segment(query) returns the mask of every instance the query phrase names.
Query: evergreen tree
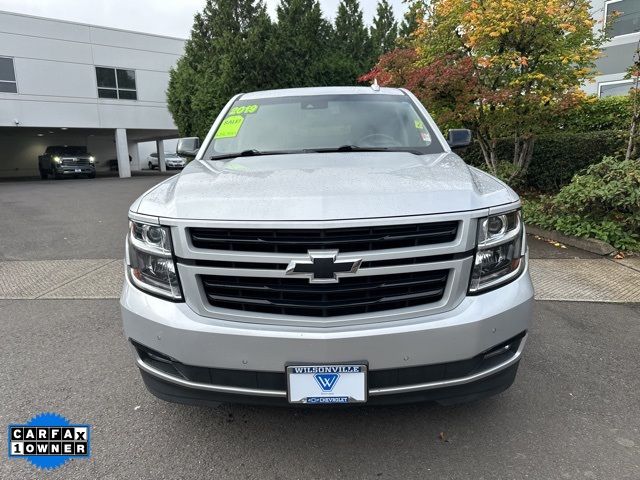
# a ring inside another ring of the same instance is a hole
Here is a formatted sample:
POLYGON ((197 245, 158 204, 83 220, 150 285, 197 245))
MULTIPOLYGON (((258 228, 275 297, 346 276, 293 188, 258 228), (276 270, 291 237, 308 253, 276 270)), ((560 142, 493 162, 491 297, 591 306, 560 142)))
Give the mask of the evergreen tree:
POLYGON ((282 0, 277 8, 277 25, 274 40, 274 55, 271 59, 277 66, 277 70, 272 79, 273 88, 282 88, 327 85, 332 83, 332 75, 327 63, 330 49, 330 41, 333 34, 331 24, 323 17, 318 0, 282 0))
POLYGON ((359 0, 341 0, 335 22, 335 39, 337 49, 352 59, 355 63, 360 65, 368 63, 372 54, 371 49, 371 40, 367 29, 362 18, 362 11, 359 0))
POLYGON ((205 136, 213 121, 230 97, 239 92, 267 88, 275 70, 270 53, 272 47, 273 25, 261 0, 207 0, 204 10, 195 16, 191 36, 185 46, 185 54, 171 71, 167 95, 168 105, 181 134, 205 136))
POLYGON ((399 36, 401 40, 406 41, 410 38, 411 34, 416 30, 420 23, 420 19, 422 18, 423 10, 424 5, 422 1, 414 1, 410 3, 410 4, 408 9, 404 16, 403 20, 400 25, 399 36))
POLYGON ((368 31, 364 24, 362 11, 358 0, 340 0, 335 21, 335 29, 332 41, 332 50, 328 60, 327 70, 331 71, 332 85, 353 85, 357 83, 357 78, 363 71, 367 71, 375 61, 368 31))
POLYGON ((396 45, 398 34, 398 25, 394 15, 393 9, 387 0, 380 0, 377 6, 376 16, 374 18, 373 25, 370 30, 372 46, 375 58, 379 58, 382 54, 386 53, 394 49, 396 45))

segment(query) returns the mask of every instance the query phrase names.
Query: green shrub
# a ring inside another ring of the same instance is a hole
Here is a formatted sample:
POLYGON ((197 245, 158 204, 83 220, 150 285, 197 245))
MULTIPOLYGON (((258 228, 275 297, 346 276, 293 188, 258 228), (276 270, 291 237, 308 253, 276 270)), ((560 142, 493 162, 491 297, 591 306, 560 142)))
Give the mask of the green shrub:
MULTIPOLYGON (((535 190, 548 193, 556 192, 563 186, 569 183, 574 175, 592 164, 596 163, 605 156, 614 156, 623 150, 625 146, 625 132, 617 131, 595 131, 588 133, 567 133, 561 132, 551 135, 543 135, 536 139, 532 161, 525 176, 512 186, 517 189, 535 190)), ((475 143, 460 154, 467 163, 482 168, 486 168, 479 145, 475 143)), ((513 157, 514 145, 513 139, 501 139, 497 146, 497 156, 507 162, 513 157)), ((508 166, 500 168, 499 176, 509 171, 508 166)))
POLYGON ((625 131, 629 129, 632 115, 632 105, 630 96, 612 96, 603 98, 591 97, 579 106, 570 110, 561 117, 559 121, 559 128, 567 132, 578 133, 587 133, 606 130, 618 130, 625 131))
POLYGON ((524 201, 524 213, 526 222, 574 236, 596 238, 609 243, 618 249, 625 250, 640 251, 640 161, 636 160, 621 161, 606 156, 600 163, 590 166, 583 174, 574 176, 570 184, 562 188, 556 196, 542 196, 537 201, 524 201))

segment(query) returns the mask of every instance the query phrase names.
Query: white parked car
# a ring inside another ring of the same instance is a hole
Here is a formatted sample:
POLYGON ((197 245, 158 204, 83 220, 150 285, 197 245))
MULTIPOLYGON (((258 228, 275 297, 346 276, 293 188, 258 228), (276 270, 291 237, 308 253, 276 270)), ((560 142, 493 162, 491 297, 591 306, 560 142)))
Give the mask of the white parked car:
MULTIPOLYGON (((184 158, 179 156, 175 153, 169 152, 165 152, 165 163, 167 169, 182 169, 187 164, 184 158)), ((159 162, 157 153, 151 153, 147 158, 148 169, 155 169, 159 168, 159 162)))

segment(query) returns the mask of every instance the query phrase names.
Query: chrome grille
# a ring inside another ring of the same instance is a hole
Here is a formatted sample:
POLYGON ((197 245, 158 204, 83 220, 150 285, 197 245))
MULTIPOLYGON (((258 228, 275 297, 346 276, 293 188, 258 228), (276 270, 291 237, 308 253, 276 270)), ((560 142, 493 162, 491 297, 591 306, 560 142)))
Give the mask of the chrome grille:
POLYGON ((281 253, 304 253, 312 249, 338 249, 342 252, 349 252, 411 247, 450 242, 456 238, 459 222, 455 221, 429 223, 346 228, 314 229, 245 229, 193 228, 189 229, 192 243, 197 248, 221 250, 281 253))
POLYGON ((86 166, 90 165, 90 163, 89 159, 75 158, 62 158, 61 161, 63 166, 86 166))
POLYGON ((206 296, 211 305, 217 307, 274 314, 325 317, 365 313, 402 308, 435 302, 441 300, 447 283, 448 270, 437 270, 401 274, 343 278, 339 283, 325 284, 310 284, 306 279, 284 278, 205 276, 201 278, 206 296))
POLYGON ((460 213, 406 218, 337 221, 245 222, 182 220, 163 220, 173 226, 172 235, 179 274, 186 302, 198 314, 220 320, 279 325, 326 327, 380 322, 439 313, 452 308, 465 298, 472 266, 478 212, 460 213), (305 265, 320 253, 336 252, 335 264, 361 259, 360 267, 353 271, 344 270, 333 283, 317 282, 316 273, 310 278, 299 270, 289 268, 294 264, 305 265))

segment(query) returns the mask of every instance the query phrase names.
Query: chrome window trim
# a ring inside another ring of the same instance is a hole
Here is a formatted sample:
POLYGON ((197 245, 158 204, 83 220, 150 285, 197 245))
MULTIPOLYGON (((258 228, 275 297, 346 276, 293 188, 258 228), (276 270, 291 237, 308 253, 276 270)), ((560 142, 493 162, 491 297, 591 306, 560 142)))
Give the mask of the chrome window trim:
MULTIPOLYGON (((508 368, 520 360, 528 335, 524 335, 516 352, 508 359, 488 369, 463 377, 452 379, 423 383, 380 388, 368 389, 369 396, 377 396, 406 393, 450 387, 471 383, 488 377, 508 368)), ((287 394, 286 390, 272 390, 225 386, 191 381, 171 375, 145 363, 136 352, 136 363, 139 368, 147 373, 167 382, 184 387, 222 393, 259 396, 265 397, 286 398, 287 394)))

